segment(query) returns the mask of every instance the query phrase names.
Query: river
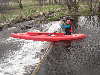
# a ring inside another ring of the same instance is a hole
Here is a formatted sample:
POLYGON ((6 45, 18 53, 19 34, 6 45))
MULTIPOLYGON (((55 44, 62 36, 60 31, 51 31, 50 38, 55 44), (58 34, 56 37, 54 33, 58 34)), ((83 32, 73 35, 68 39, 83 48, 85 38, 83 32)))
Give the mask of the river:
MULTIPOLYGON (((44 54, 46 49, 48 48, 51 42, 42 41, 44 42, 39 41, 35 41, 29 40, 19 39, 11 37, 10 38, 10 33, 15 31, 16 30, 18 29, 16 27, 12 27, 10 28, 9 28, 5 30, 0 32, 0 58, 1 56, 0 61, 0 75, 30 75, 32 73, 39 62, 44 54)), ((51 22, 47 24, 40 24, 40 27, 36 28, 38 27, 35 25, 30 29, 26 31, 31 32, 40 32, 42 28, 42 31, 46 31, 47 29, 47 32, 53 32, 59 29, 56 28, 60 28, 59 24, 58 26, 59 22, 51 22)))
MULTIPOLYGON (((58 43, 61 45, 52 45, 51 49, 49 50, 48 54, 44 60, 44 61, 40 67, 40 68, 37 73, 36 75, 100 75, 100 26, 99 28, 100 24, 98 21, 98 16, 81 16, 77 18, 77 21, 79 21, 75 24, 78 26, 74 28, 73 33, 77 33, 86 34, 87 36, 88 37, 80 41, 74 41, 70 43, 70 45, 65 44, 61 43, 58 43)), ((57 42, 56 44, 58 44, 57 42)))
MULTIPOLYGON (((72 23, 76 25, 74 26, 73 27, 73 33, 75 33, 86 34, 87 36, 87 38, 86 38, 81 41, 74 41, 67 45, 63 43, 57 43, 61 45, 52 45, 48 53, 36 75, 99 75, 100 73, 100 35, 100 26, 99 28, 100 23, 98 21, 98 16, 78 16, 76 19, 76 23, 72 23)), ((34 70, 41 59, 47 48, 49 47, 50 43, 51 42, 32 41, 20 39, 13 38, 9 36, 10 37, 7 37, 3 36, 0 40, 0 75, 31 75, 34 70)), ((47 32, 53 32, 59 28, 60 28, 58 25, 59 22, 54 22, 52 26, 50 27, 50 23, 43 25, 42 26, 44 30, 43 30, 44 32, 46 28, 51 27, 48 30, 47 32)), ((28 30, 29 31, 33 31, 35 32, 40 31, 41 28, 37 29, 34 26, 33 28, 28 30)), ((11 30, 15 28, 9 28, 9 33, 13 31, 11 30)), ((61 29, 61 32, 63 32, 63 29, 61 29)), ((4 32, 7 33, 8 31, 8 30, 4 32)))

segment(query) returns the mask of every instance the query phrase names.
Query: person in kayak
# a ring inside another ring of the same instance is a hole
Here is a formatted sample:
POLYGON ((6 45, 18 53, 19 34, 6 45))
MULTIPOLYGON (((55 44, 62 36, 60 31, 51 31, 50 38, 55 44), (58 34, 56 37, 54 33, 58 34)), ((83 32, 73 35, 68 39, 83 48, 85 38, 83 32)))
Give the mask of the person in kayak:
POLYGON ((65 28, 65 33, 66 31, 65 35, 71 35, 72 30, 71 21, 70 20, 66 20, 68 21, 64 24, 67 24, 65 26, 61 24, 62 27, 65 28))

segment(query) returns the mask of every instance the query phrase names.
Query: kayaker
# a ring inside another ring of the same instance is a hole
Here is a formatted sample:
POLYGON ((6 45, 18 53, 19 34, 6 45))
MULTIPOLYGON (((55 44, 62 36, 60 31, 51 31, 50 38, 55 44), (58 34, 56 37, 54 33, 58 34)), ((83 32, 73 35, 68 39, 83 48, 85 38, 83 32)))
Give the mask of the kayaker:
POLYGON ((67 24, 65 26, 61 24, 62 27, 65 28, 65 33, 66 31, 65 35, 71 35, 72 30, 71 21, 70 20, 66 20, 68 21, 64 24, 67 24))

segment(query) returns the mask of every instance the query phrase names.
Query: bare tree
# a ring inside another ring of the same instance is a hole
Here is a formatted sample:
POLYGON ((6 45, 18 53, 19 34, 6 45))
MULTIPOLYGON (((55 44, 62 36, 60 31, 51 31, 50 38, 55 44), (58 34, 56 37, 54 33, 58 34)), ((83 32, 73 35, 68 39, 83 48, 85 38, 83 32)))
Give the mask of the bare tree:
POLYGON ((90 11, 92 11, 92 0, 90 0, 90 11))
POLYGON ((72 0, 68 0, 67 3, 67 4, 69 11, 71 11, 72 5, 71 1, 72 3, 72 0))
POLYGON ((42 6, 43 4, 43 0, 42 1, 42 6))
POLYGON ((49 4, 51 4, 51 0, 49 0, 49 4))
POLYGON ((66 3, 68 7, 69 11, 72 11, 72 7, 75 11, 76 12, 78 12, 79 4, 80 3, 75 1, 77 0, 72 1, 74 0, 67 0, 66 3))
POLYGON ((96 8, 97 0, 95 0, 94 9, 94 14, 96 14, 96 8))
POLYGON ((60 4, 60 0, 59 0, 59 4, 60 4))
POLYGON ((52 0, 52 4, 53 4, 53 0, 52 0))
POLYGON ((21 3, 21 0, 20 1, 19 3, 20 9, 23 9, 23 7, 21 3))
POLYGON ((55 3, 57 3, 57 0, 54 0, 55 3))
POLYGON ((99 14, 100 12, 100 1, 99 3, 99 14))
POLYGON ((89 0, 87 0, 87 4, 89 5, 89 0))

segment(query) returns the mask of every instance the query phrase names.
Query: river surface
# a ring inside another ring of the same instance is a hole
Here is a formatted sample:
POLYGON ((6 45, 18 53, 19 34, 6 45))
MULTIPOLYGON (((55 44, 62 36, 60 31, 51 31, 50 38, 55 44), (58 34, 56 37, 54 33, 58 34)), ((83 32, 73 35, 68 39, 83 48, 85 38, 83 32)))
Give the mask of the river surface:
MULTIPOLYGON (((100 24, 98 20, 98 16, 81 16, 76 18, 76 22, 72 24, 76 25, 74 26, 73 27, 73 33, 75 33, 86 34, 87 36, 87 38, 86 38, 81 41, 74 41, 70 43, 66 44, 67 43, 54 43, 51 47, 37 73, 35 74, 38 75, 100 75, 100 28, 99 26, 100 24)), ((0 34, 0 42, 0 75, 31 75, 34 70, 41 59, 45 52, 49 46, 51 42, 46 42, 26 40, 13 38, 8 35, 8 36, 0 34)), ((53 32, 59 29, 60 27, 58 26, 59 22, 54 22, 52 26, 50 27, 51 23, 45 24, 43 26, 42 24, 40 28, 32 27, 34 28, 27 30, 30 31, 35 31, 33 32, 41 31, 41 27, 42 27, 42 31, 45 31, 49 26, 49 30, 48 28, 47 32, 53 32)), ((7 30, 5 30, 5 34, 9 32, 10 34, 13 30, 17 29, 13 27, 14 28, 10 28, 7 30)), ((61 32, 64 32, 63 28, 62 30, 61 28, 61 32)))
MULTIPOLYGON (((19 30, 15 27, 10 27, 12 28, 9 28, 5 30, 0 32, 0 75, 31 75, 32 73, 35 69, 35 68, 41 59, 45 52, 49 46, 51 42, 50 42, 42 41, 44 42, 39 41, 35 41, 29 40, 19 39, 11 37, 10 38, 10 33, 12 33, 16 30, 19 30)), ((42 29, 42 31, 53 32, 59 30, 57 29, 61 27, 57 24, 59 24, 59 22, 51 22, 47 24, 41 24, 37 27, 36 25, 32 25, 34 26, 30 29, 26 31, 31 32, 40 32, 42 29)), ((23 32, 22 30, 21 32, 23 32)))
POLYGON ((77 27, 74 28, 73 33, 75 33, 86 34, 87 36, 88 37, 84 39, 79 41, 74 41, 68 44, 62 43, 54 43, 48 53, 41 66, 36 75, 100 75, 100 23, 98 21, 98 17, 96 16, 89 16, 91 17, 85 16, 81 16, 77 18, 78 22, 76 23, 77 27))

